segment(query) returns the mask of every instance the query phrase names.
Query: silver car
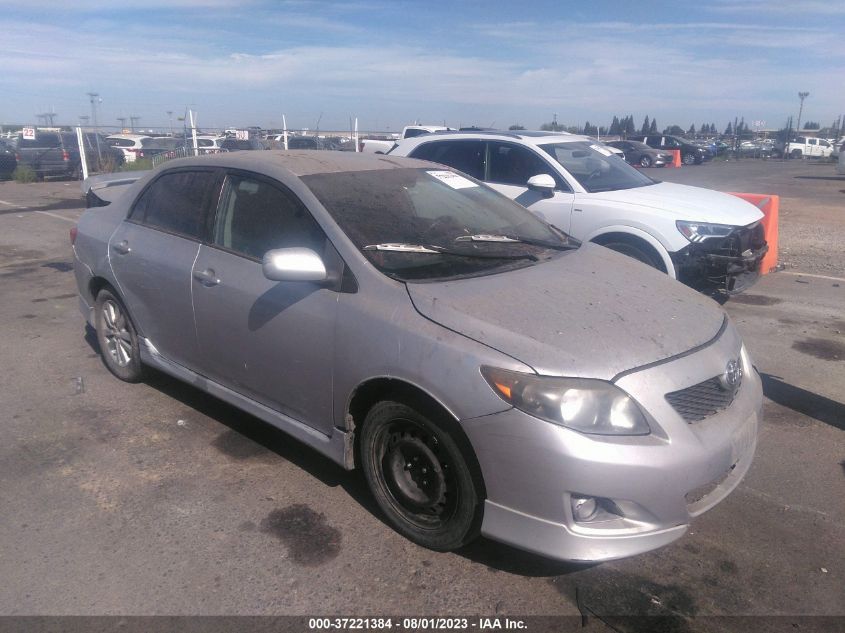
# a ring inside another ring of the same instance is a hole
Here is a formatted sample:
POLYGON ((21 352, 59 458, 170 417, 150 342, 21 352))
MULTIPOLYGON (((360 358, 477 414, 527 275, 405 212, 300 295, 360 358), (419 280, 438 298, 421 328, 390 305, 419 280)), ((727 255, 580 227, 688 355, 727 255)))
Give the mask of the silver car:
POLYGON ((657 548, 682 536, 693 518, 718 503, 735 487, 751 465, 761 413, 761 382, 734 326, 713 302, 652 269, 601 246, 578 243, 507 198, 458 172, 427 162, 386 156, 325 152, 231 153, 172 161, 133 184, 111 204, 84 212, 73 240, 81 310, 96 332, 106 367, 121 380, 140 381, 147 366, 166 372, 279 428, 348 469, 360 467, 381 510, 395 529, 418 544, 441 551, 458 548, 481 534, 555 559, 596 561, 624 557, 657 548))

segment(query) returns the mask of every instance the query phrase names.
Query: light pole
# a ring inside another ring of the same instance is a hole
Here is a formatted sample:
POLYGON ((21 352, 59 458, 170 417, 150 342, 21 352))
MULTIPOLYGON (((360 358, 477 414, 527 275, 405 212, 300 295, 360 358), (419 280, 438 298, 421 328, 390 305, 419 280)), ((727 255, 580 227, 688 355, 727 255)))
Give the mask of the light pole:
POLYGON ((98 160, 101 164, 102 161, 99 138, 99 133, 97 119, 97 113, 96 108, 97 104, 103 102, 98 93, 94 92, 87 93, 90 99, 92 114, 92 122, 96 141, 98 160))
POLYGON ((799 92, 798 95, 800 102, 799 112, 798 119, 796 127, 796 133, 800 134, 801 129, 800 127, 803 108, 803 104, 805 99, 811 93, 807 92, 799 92))
POLYGON ((169 118, 170 131, 170 135, 172 138, 173 134, 173 128, 172 117, 173 111, 166 111, 166 115, 167 114, 169 118))

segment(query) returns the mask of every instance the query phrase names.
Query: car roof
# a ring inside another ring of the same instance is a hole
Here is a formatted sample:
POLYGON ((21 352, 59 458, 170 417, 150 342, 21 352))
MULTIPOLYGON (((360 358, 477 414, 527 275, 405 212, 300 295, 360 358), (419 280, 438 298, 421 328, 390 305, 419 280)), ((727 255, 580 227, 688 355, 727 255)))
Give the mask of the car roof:
POLYGON ((534 145, 557 142, 597 142, 594 138, 562 132, 546 131, 514 130, 479 130, 475 131, 439 131, 409 139, 403 139, 401 143, 417 142, 422 143, 435 138, 476 139, 487 139, 491 138, 523 140, 529 144, 534 145))
POLYGON ((106 137, 107 138, 123 139, 138 140, 136 139, 150 138, 150 136, 145 134, 113 134, 106 137))
POLYGON ((433 163, 414 159, 377 154, 312 150, 270 150, 258 152, 228 152, 168 161, 164 169, 199 166, 212 166, 247 170, 272 176, 282 170, 298 176, 304 176, 328 173, 431 167, 433 163))

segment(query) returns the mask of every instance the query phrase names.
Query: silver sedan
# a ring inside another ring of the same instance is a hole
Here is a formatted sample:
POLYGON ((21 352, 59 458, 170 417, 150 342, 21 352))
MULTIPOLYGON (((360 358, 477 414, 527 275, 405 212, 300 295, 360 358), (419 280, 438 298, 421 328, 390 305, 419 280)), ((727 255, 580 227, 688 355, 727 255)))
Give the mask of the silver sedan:
POLYGON ((603 561, 648 551, 681 537, 694 517, 721 501, 747 472, 753 456, 762 403, 761 383, 738 334, 724 313, 711 301, 654 270, 603 247, 579 243, 510 200, 461 173, 431 163, 387 156, 324 152, 232 153, 172 161, 135 182, 110 204, 85 211, 74 234, 75 268, 82 312, 96 331, 106 368, 123 381, 141 381, 148 366, 173 375, 281 429, 348 469, 361 468, 380 508, 391 525, 414 542, 439 551, 459 548, 480 534, 556 559, 603 561))

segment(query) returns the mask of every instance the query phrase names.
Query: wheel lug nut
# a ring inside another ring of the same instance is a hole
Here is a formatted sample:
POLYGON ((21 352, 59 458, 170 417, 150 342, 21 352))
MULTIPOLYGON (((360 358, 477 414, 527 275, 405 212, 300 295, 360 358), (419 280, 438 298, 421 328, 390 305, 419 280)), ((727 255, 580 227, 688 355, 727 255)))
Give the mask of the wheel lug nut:
POLYGON ((427 470, 424 466, 421 470, 422 474, 427 474, 427 470))

